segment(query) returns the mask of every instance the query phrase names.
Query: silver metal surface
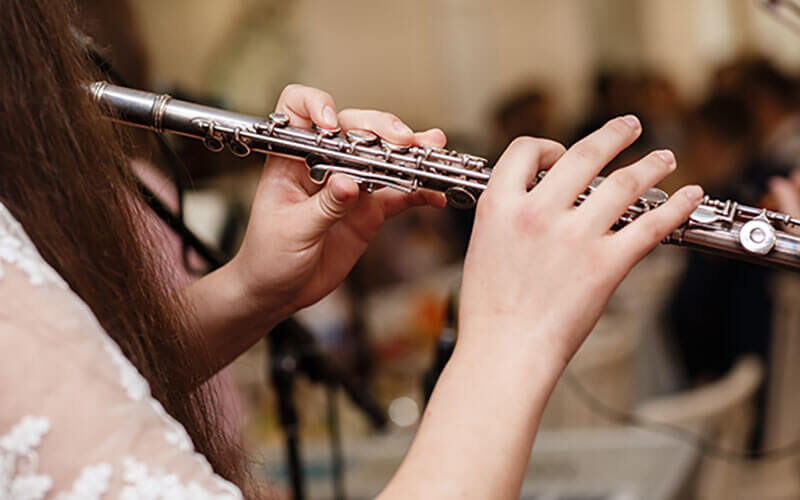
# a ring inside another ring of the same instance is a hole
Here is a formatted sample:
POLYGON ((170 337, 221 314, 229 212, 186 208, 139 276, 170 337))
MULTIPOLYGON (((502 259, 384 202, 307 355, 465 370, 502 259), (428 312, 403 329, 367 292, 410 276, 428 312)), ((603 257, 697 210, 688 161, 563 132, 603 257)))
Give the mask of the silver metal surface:
POLYGON ((740 242, 745 249, 753 254, 766 255, 773 249, 777 239, 775 230, 766 218, 759 218, 751 220, 744 224, 741 229, 739 235, 740 242))
MULTIPOLYGON (((473 208, 486 186, 492 171, 486 159, 445 149, 397 145, 382 140, 370 131, 352 130, 343 135, 340 130, 317 129, 308 130, 291 127, 287 115, 273 112, 267 120, 173 99, 167 96, 112 85, 105 82, 96 82, 89 87, 96 100, 102 103, 112 118, 123 123, 159 131, 165 131, 201 140, 213 152, 227 148, 238 156, 246 156, 254 152, 304 159, 313 181, 323 184, 332 173, 348 175, 368 191, 387 186, 407 193, 428 189, 444 193, 450 205, 457 208, 473 208)), ((785 226, 800 227, 800 220, 789 215, 740 204, 732 200, 722 201, 706 197, 686 222, 665 239, 664 243, 676 244, 798 271, 800 267, 800 238, 781 229, 785 226)), ((668 200, 668 194, 654 187, 642 195, 626 211, 612 229, 619 229, 668 200)), ((587 199, 605 179, 598 176, 576 200, 577 206, 587 199)), ((532 188, 547 174, 541 171, 532 188)))

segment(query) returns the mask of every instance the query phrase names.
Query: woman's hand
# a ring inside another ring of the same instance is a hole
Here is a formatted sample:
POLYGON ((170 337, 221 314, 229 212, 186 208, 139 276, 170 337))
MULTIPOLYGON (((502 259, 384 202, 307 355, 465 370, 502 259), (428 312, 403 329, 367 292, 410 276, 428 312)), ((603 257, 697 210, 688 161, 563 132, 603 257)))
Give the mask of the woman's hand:
POLYGON ((675 157, 668 151, 656 152, 614 173, 577 209, 573 203, 605 165, 637 138, 642 130, 636 117, 616 118, 566 151, 559 143, 523 137, 513 142, 495 167, 488 187, 479 200, 473 233, 464 267, 459 318, 459 335, 455 352, 436 386, 415 441, 401 467, 384 492, 381 498, 517 498, 538 424, 548 398, 566 364, 592 328, 610 296, 629 270, 669 233, 684 222, 701 201, 703 192, 697 185, 680 189, 662 206, 643 215, 616 234, 609 230, 635 199, 675 169, 675 157), (551 170, 533 190, 527 190, 540 168, 551 170))
MULTIPOLYGON (((269 157, 258 187, 246 236, 235 262, 253 298, 264 307, 282 309, 284 316, 316 302, 335 288, 347 275, 383 222, 411 206, 428 204, 443 207, 446 201, 440 193, 422 191, 409 195, 390 189, 383 189, 373 194, 361 191, 355 181, 343 175, 333 175, 322 189, 310 180, 307 168, 302 161, 269 157)), ((283 91, 276 110, 289 116, 291 126, 310 128, 312 123, 325 128, 366 129, 395 144, 443 147, 447 139, 438 129, 416 134, 393 114, 349 108, 336 115, 333 99, 324 91, 292 84, 283 91)))
MULTIPOLYGON (((794 170, 789 178, 777 177, 771 178, 769 184, 770 194, 777 202, 779 212, 787 213, 795 217, 800 217, 800 170, 794 170)), ((800 234, 800 229, 793 227, 789 227, 786 229, 794 234, 800 234)))
POLYGON ((519 138, 509 147, 493 172, 488 188, 479 201, 473 235, 465 263, 460 312, 460 340, 465 344, 508 340, 530 348, 544 344, 565 364, 592 328, 613 292, 631 268, 674 229, 686 219, 702 199, 702 190, 697 186, 687 187, 677 192, 661 207, 646 214, 614 234, 610 229, 630 205, 642 194, 676 168, 675 156, 669 151, 653 152, 632 165, 613 172, 581 206, 575 207, 574 202, 604 166, 632 143, 642 131, 638 121, 632 116, 613 120, 566 151, 560 144, 540 139, 519 138), (526 190, 540 169, 551 169, 534 190, 526 190), (489 341, 485 333, 490 331, 494 332, 489 341))
MULTIPOLYGON (((246 234, 239 252, 229 264, 192 285, 186 294, 196 310, 205 340, 222 367, 267 333, 271 327, 297 310, 314 303, 332 291, 347 275, 383 222, 412 206, 427 205, 443 207, 446 202, 442 194, 424 190, 409 195, 390 189, 383 189, 371 194, 359 190, 359 186, 349 177, 333 174, 322 188, 310 180, 305 162, 277 157, 268 157, 256 193, 246 234)), ((337 113, 333 99, 323 91, 299 85, 289 85, 282 94, 275 110, 289 116, 291 126, 309 128, 314 124, 324 128, 367 129, 393 144, 443 147, 447 141, 444 133, 436 128, 417 134, 395 116, 384 112, 350 109, 337 113)))

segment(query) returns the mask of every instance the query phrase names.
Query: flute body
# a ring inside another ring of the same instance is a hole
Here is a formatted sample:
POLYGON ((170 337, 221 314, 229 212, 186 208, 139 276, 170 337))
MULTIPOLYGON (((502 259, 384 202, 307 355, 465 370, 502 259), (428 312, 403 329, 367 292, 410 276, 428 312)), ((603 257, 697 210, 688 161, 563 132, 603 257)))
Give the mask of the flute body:
MULTIPOLYGON (((94 82, 89 90, 114 120, 160 133, 165 131, 200 140, 211 151, 218 152, 228 148, 235 156, 244 157, 256 152, 305 160, 312 181, 323 184, 333 172, 348 175, 370 192, 379 187, 388 187, 410 193, 423 188, 444 193, 449 205, 458 208, 472 208, 487 184, 492 171, 487 160, 476 156, 443 149, 395 145, 382 140, 370 131, 352 130, 342 134, 340 130, 321 129, 308 130, 291 127, 287 116, 276 112, 264 119, 174 99, 169 96, 112 85, 106 82, 94 82)), ((800 221, 788 215, 706 196, 700 206, 664 242, 785 269, 800 271, 800 238, 785 231, 783 227, 800 227, 800 221)), ((618 229, 665 202, 669 195, 656 188, 649 190, 627 209, 613 229, 618 229)), ((575 202, 580 205, 604 179, 599 176, 575 202)), ((546 173, 540 172, 539 179, 546 173)))

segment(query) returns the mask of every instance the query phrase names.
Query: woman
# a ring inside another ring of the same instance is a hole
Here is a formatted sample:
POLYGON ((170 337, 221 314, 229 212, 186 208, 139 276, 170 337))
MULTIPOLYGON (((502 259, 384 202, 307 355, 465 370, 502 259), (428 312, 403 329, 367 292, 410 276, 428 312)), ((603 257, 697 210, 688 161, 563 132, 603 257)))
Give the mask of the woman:
MULTIPOLYGON (((201 382, 232 360, 280 320, 323 297, 343 279, 383 220, 415 204, 444 205, 441 195, 428 192, 406 195, 384 190, 368 196, 350 179, 334 175, 322 190, 310 183, 302 163, 270 157, 259 184, 245 241, 232 262, 175 296, 166 291, 164 271, 149 250, 120 137, 86 95, 83 85, 93 77, 68 29, 71 7, 55 0, 4 0, 0 20, 0 63, 6 72, 0 82, 0 260, 3 270, 0 292, 0 498, 235 498, 260 496, 247 479, 238 453, 226 443, 214 415, 214 398, 201 382)), ((478 208, 475 227, 464 270, 458 346, 438 385, 409 454, 383 494, 384 498, 447 497, 516 497, 544 403, 564 367, 591 328, 626 271, 696 208, 703 191, 693 186, 676 193, 670 201, 614 235, 608 230, 630 202, 676 167, 670 152, 657 152, 614 174, 577 210, 571 203, 602 167, 641 134, 638 119, 630 116, 613 120, 566 152, 557 142, 527 138, 514 141, 498 163, 478 208), (552 171, 534 191, 526 190, 540 167, 552 171)), ((438 129, 416 134, 390 114, 348 109, 337 114, 332 99, 322 91, 290 85, 276 107, 290 116, 292 125, 371 129, 394 143, 442 146, 446 139, 438 129)))

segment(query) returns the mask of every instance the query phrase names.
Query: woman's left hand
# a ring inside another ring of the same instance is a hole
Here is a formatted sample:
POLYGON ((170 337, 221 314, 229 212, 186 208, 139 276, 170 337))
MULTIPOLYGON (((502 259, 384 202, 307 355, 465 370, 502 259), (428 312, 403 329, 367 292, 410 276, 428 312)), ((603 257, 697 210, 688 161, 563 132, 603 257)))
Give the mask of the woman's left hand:
MULTIPOLYGON (((321 299, 342 282, 384 221, 412 206, 425 205, 442 207, 446 204, 442 194, 423 190, 410 195, 386 188, 371 194, 361 191, 355 181, 343 175, 332 175, 322 188, 310 180, 305 162, 278 157, 268 157, 258 186, 247 231, 241 249, 231 264, 250 297, 260 310, 278 311, 278 317, 284 317, 321 299)), ((334 102, 330 95, 320 90, 299 85, 289 85, 281 94, 276 110, 289 116, 291 126, 309 128, 314 124, 323 128, 366 129, 394 144, 443 147, 446 141, 444 133, 437 128, 416 134, 393 114, 375 111, 348 109, 336 114, 334 102)))

